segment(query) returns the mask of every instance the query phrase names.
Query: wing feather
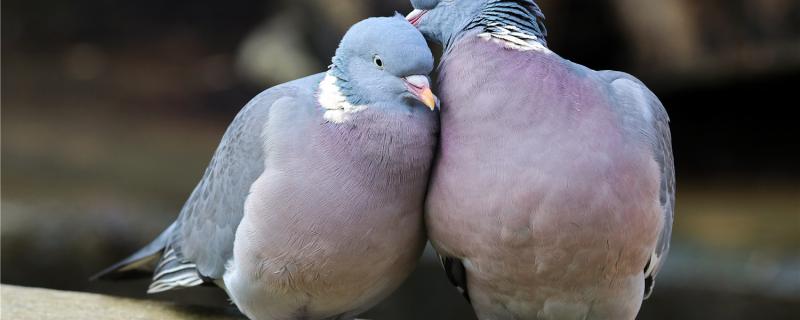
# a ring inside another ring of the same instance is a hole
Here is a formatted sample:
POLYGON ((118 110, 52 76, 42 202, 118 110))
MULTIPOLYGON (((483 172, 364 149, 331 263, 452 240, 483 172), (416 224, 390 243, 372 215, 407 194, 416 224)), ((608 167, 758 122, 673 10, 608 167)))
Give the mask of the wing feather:
POLYGON ((669 124, 670 120, 666 110, 661 102, 654 93, 647 88, 640 80, 628 74, 614 71, 602 71, 601 75, 612 87, 617 96, 628 102, 626 108, 620 112, 637 114, 641 122, 637 123, 638 131, 644 134, 652 149, 654 160, 658 163, 660 170, 660 201, 664 218, 664 225, 659 235, 657 244, 645 269, 645 299, 652 293, 654 281, 664 262, 669 251, 674 215, 675 193, 675 173, 671 134, 669 124))
POLYGON ((263 173, 265 165, 265 146, 268 117, 273 104, 288 97, 295 97, 299 95, 312 96, 323 74, 318 74, 268 89, 254 98, 240 111, 226 131, 203 176, 182 208, 176 221, 153 242, 130 257, 101 272, 93 278, 117 278, 129 275, 138 275, 152 270, 154 277, 148 292, 152 293, 212 283, 224 275, 227 262, 232 259, 235 234, 244 213, 244 205, 252 184, 263 173))
POLYGON ((228 128, 202 178, 184 205, 177 221, 177 229, 170 243, 180 260, 193 262, 202 276, 215 279, 221 278, 225 270, 225 264, 232 256, 234 238, 236 229, 243 216, 245 201, 251 185, 264 170, 263 127, 267 120, 270 105, 275 99, 269 89, 255 98, 243 108, 228 128))

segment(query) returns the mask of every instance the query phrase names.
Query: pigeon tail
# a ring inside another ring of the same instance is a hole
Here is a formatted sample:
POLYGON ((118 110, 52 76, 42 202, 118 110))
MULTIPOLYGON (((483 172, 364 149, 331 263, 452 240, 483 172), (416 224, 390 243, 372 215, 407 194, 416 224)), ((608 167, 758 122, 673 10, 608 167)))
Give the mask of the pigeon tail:
POLYGON ((147 293, 152 294, 172 290, 192 287, 204 284, 206 282, 197 269, 196 264, 181 259, 174 248, 168 248, 156 267, 153 276, 153 280, 148 289, 147 293))
POLYGON ((91 277, 90 280, 115 280, 143 278, 152 275, 153 280, 147 292, 154 293, 200 285, 205 283, 206 279, 200 275, 195 264, 184 260, 170 243, 176 226, 174 223, 152 242, 129 257, 111 266, 91 277))
POLYGON ((90 281, 101 280, 110 280, 133 279, 147 277, 156 267, 156 263, 159 259, 170 238, 175 227, 174 223, 164 231, 154 240, 149 244, 123 260, 105 269, 90 277, 90 281))

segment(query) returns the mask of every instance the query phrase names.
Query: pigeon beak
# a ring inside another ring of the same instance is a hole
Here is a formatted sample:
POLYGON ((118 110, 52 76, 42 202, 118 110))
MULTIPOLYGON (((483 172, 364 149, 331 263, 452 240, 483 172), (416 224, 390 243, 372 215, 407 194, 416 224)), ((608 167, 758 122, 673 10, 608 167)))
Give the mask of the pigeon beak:
POLYGON ((427 76, 419 75, 414 75, 403 78, 403 79, 409 92, 413 94, 416 98, 424 104, 432 111, 436 109, 439 105, 439 101, 430 88, 430 84, 427 76))
POLYGON ((415 9, 406 16, 406 20, 411 23, 414 27, 418 26, 419 22, 423 16, 427 13, 428 13, 428 10, 423 10, 415 9))

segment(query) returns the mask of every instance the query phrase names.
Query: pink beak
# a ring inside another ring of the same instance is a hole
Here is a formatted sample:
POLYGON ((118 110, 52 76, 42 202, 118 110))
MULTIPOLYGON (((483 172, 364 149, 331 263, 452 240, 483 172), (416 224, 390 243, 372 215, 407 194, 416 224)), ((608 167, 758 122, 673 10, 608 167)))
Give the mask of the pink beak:
POLYGON ((423 10, 415 9, 410 13, 406 16, 406 20, 416 27, 423 16, 427 13, 428 13, 428 10, 423 10))

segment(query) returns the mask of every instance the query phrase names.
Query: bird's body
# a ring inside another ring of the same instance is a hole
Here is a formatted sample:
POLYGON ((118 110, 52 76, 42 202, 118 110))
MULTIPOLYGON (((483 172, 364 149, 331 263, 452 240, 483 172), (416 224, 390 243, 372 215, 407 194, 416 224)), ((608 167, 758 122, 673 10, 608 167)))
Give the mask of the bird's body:
MULTIPOLYGON (((435 128, 435 117, 426 117, 417 121, 404 121, 408 115, 399 113, 390 117, 366 109, 344 126, 327 121, 319 109, 296 107, 314 104, 314 92, 302 91, 310 86, 297 86, 295 95, 284 94, 272 104, 267 123, 267 170, 253 183, 245 206, 242 226, 237 230, 236 239, 250 239, 237 246, 234 255, 248 261, 237 264, 245 267, 232 268, 224 275, 225 285, 238 305, 248 305, 254 314, 279 316, 291 313, 298 319, 350 318, 378 302, 399 285, 412 270, 424 244, 421 205, 435 141, 431 128, 435 128), (351 134, 356 127, 364 134, 351 134)), ((320 82, 323 76, 318 75, 301 81, 320 82)))
POLYGON ((614 84, 603 75, 571 63, 549 52, 510 50, 475 36, 467 35, 443 59, 440 68, 440 95, 443 103, 440 156, 432 179, 427 207, 427 222, 432 243, 443 255, 460 258, 467 271, 467 289, 481 319, 629 319, 637 313, 644 289, 644 268, 654 248, 664 221, 659 199, 660 172, 646 135, 628 132, 627 122, 645 123, 645 118, 637 118, 638 106, 621 103, 625 97, 614 97, 614 84), (518 79, 510 83, 504 79, 518 79))
POLYGON ((539 8, 530 0, 477 0, 470 2, 413 0, 418 10, 408 17, 429 38, 446 46, 439 67, 439 94, 442 99, 441 138, 426 205, 426 220, 430 241, 440 254, 449 278, 471 302, 480 320, 530 319, 634 319, 667 250, 671 228, 673 180, 667 115, 657 98, 639 81, 623 72, 595 71, 561 58, 546 47, 539 8))
POLYGON ((424 246, 423 204, 438 131, 438 116, 420 103, 433 110, 435 99, 429 88, 427 75, 433 68, 433 58, 421 34, 401 17, 368 19, 353 26, 344 37, 329 71, 267 89, 248 103, 230 125, 204 175, 172 225, 150 245, 100 274, 105 277, 137 270, 154 273, 149 294, 214 282, 224 289, 238 308, 251 319, 280 320, 351 319, 386 297, 410 274, 424 246))

